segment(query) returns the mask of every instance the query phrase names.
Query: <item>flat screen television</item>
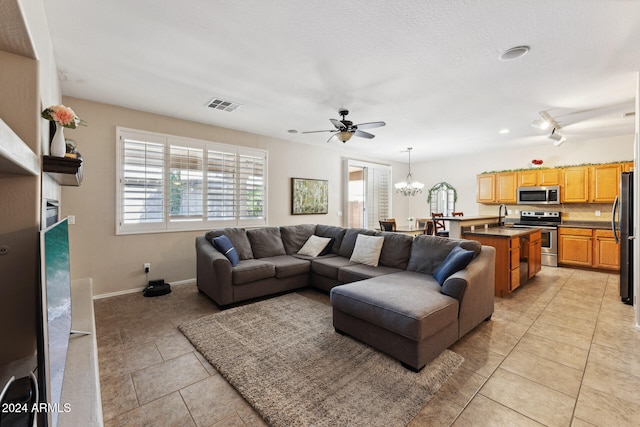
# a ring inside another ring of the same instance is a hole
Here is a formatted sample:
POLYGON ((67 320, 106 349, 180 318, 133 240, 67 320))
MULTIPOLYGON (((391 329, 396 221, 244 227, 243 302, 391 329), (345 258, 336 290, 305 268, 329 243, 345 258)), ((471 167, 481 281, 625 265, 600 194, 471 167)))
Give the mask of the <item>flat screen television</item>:
MULTIPOLYGON (((41 319, 42 331, 38 348, 38 369, 40 401, 48 403, 50 408, 62 407, 61 396, 64 373, 71 330, 71 300, 70 263, 68 229, 68 222, 66 218, 49 226, 40 232, 41 257, 41 319)), ((57 427, 58 412, 54 409, 43 414, 46 418, 45 425, 57 427)))

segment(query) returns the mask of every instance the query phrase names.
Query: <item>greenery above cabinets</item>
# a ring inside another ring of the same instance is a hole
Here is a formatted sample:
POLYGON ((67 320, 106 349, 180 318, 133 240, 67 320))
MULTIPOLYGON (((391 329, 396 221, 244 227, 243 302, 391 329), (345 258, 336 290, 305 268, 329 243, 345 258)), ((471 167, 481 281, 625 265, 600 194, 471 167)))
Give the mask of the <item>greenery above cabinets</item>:
POLYGON ((619 190, 620 173, 633 170, 633 162, 625 162, 571 166, 559 168, 533 168, 516 171, 508 171, 477 174, 477 202, 484 204, 510 203, 514 205, 517 201, 517 188, 531 186, 561 186, 561 203, 606 203, 613 202, 619 190))

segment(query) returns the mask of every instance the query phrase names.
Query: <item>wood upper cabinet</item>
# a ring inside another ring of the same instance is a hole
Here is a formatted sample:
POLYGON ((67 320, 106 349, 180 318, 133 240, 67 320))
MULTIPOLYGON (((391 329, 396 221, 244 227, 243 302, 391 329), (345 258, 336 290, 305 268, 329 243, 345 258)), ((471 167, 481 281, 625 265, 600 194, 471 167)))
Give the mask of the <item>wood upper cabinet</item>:
POLYGON ((619 270, 620 266, 619 249, 619 244, 616 244, 611 230, 593 230, 594 240, 594 250, 593 267, 614 270, 619 270))
POLYGON ((519 187, 546 186, 560 185, 561 169, 539 169, 541 170, 532 169, 530 170, 519 171, 517 174, 519 187))
POLYGON ((538 186, 546 186, 561 185, 561 179, 562 169, 544 169, 538 171, 538 186))
POLYGON ((619 190, 620 175, 622 170, 622 164, 608 164, 604 165, 591 166, 589 171, 590 179, 590 190, 589 201, 592 202, 601 203, 613 202, 618 194, 619 190))
POLYGON ((563 171, 561 197, 561 201, 564 203, 586 203, 589 199, 589 167, 579 166, 577 167, 564 168, 563 171))
POLYGON ((625 162, 623 163, 622 164, 622 171, 625 172, 629 172, 634 170, 634 162, 625 162))
POLYGON ((495 188, 495 174, 481 174, 477 176, 477 203, 496 203, 495 188))
POLYGON ((559 248, 558 255, 558 262, 564 264, 592 267, 592 262, 593 248, 592 229, 570 228, 564 228, 560 227, 558 231, 559 248))
POLYGON ((517 172, 508 172, 506 173, 500 173, 496 174, 496 201, 499 203, 517 203, 517 172))

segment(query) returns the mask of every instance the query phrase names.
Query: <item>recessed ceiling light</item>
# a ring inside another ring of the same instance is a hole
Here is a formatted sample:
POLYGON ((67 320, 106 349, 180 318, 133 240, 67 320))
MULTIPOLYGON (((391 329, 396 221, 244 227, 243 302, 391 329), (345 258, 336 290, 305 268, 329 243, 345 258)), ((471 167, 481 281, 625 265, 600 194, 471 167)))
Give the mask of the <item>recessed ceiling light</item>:
POLYGON ((529 49, 529 46, 519 46, 508 49, 498 58, 503 61, 508 61, 516 59, 521 57, 528 53, 529 49))
POLYGON ((501 134, 506 134, 510 133, 510 130, 505 128, 503 129, 502 129, 498 132, 501 134))
POLYGON ((291 129, 286 132, 293 134, 299 133, 298 132, 298 131, 294 129, 291 129))

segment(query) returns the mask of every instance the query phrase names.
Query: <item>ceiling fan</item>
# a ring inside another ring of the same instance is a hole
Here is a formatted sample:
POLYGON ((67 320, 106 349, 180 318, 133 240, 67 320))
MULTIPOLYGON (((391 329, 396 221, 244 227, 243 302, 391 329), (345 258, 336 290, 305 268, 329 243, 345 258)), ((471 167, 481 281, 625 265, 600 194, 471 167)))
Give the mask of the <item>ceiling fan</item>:
POLYGON ((313 131, 300 132, 305 133, 331 132, 334 134, 326 141, 329 142, 332 138, 336 138, 344 143, 351 139, 352 136, 355 136, 370 139, 374 138, 376 136, 360 129, 368 129, 385 126, 387 124, 383 121, 354 124, 345 118, 349 114, 349 110, 339 110, 339 115, 343 116, 341 120, 333 119, 329 119, 336 129, 313 131))

